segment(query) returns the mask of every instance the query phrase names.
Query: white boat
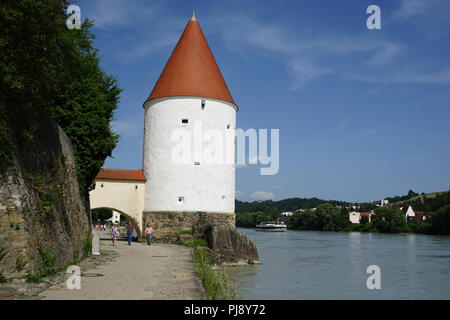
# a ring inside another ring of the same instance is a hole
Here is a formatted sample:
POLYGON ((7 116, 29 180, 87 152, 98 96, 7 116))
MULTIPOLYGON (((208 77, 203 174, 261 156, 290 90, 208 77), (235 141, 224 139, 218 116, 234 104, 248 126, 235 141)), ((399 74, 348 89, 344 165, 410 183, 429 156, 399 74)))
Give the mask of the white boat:
POLYGON ((281 222, 282 223, 270 222, 263 222, 255 226, 257 232, 258 231, 265 231, 278 232, 282 232, 287 231, 287 225, 281 222))

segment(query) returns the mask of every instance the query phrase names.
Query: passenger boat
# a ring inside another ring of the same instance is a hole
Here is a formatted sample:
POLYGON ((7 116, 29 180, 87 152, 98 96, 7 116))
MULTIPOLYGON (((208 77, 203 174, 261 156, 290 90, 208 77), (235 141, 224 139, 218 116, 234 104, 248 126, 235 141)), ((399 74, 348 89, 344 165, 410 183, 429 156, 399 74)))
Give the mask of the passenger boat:
POLYGON ((282 221, 281 223, 273 222, 263 222, 255 226, 257 232, 258 231, 263 231, 282 232, 287 231, 287 225, 285 225, 282 221))

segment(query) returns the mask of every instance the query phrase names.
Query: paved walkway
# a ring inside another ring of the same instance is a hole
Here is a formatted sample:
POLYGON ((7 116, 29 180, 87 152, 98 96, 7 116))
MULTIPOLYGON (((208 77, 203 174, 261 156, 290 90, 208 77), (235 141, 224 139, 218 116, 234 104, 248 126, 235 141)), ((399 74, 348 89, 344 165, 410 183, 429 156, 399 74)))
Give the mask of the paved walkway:
POLYGON ((154 243, 150 246, 139 242, 134 242, 129 247, 126 241, 118 241, 117 246, 113 247, 108 234, 102 234, 100 242, 100 252, 116 251, 118 255, 114 260, 91 270, 86 271, 81 273, 81 289, 68 290, 64 282, 43 292, 39 296, 45 299, 56 300, 54 299, 67 300, 124 299, 207 299, 202 284, 195 271, 192 256, 192 248, 174 245, 154 243))

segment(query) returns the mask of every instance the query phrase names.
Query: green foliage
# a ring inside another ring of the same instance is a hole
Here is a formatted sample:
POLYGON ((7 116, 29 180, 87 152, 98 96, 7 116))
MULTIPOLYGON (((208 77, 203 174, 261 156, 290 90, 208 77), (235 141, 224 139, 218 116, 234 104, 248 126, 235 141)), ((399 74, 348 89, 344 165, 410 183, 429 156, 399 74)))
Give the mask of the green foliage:
POLYGON ((50 213, 53 208, 54 204, 54 201, 51 194, 47 193, 44 193, 40 195, 39 210, 40 213, 43 218, 44 218, 50 213))
POLYGON ((99 64, 98 50, 93 47, 92 23, 86 19, 80 30, 70 30, 65 26, 67 1, 32 0, 4 0, 0 12, 0 49, 2 53, 0 57, 0 130, 0 164, 11 157, 15 147, 32 142, 35 128, 40 119, 51 117, 59 124, 71 140, 74 149, 75 163, 81 191, 88 192, 95 176, 116 145, 119 137, 111 131, 110 122, 117 106, 121 90, 114 78, 104 73, 99 64))
POLYGON ((262 222, 271 220, 271 216, 263 212, 250 212, 248 213, 236 214, 236 227, 252 228, 256 225, 262 222))
POLYGON ((288 220, 287 224, 289 229, 306 230, 336 231, 343 231, 351 225, 346 209, 341 209, 330 204, 320 204, 316 210, 307 210, 295 213, 288 220))
POLYGON ((83 250, 83 258, 88 257, 92 250, 92 238, 90 237, 89 236, 86 240, 83 250))
POLYGON ((57 269, 56 264, 57 256, 45 250, 41 249, 39 249, 39 253, 41 254, 42 260, 38 273, 35 274, 29 273, 26 276, 26 282, 34 282, 32 283, 40 282, 43 277, 54 274, 58 271, 58 267, 57 269))
POLYGON ((375 210, 377 207, 375 203, 363 203, 359 204, 359 209, 357 209, 361 212, 370 212, 371 210, 375 210))
POLYGON ((112 217, 113 213, 114 212, 110 209, 104 208, 97 208, 99 209, 95 209, 91 210, 93 224, 94 223, 98 222, 98 220, 103 221, 104 221, 112 217))
POLYGON ((179 235, 183 234, 187 234, 192 235, 192 230, 181 230, 183 231, 179 232, 179 235))
POLYGON ((197 247, 195 247, 193 256, 195 263, 195 268, 197 273, 202 281, 205 290, 209 300, 233 300, 237 299, 236 288, 233 286, 228 278, 226 271, 223 267, 218 270, 214 270, 213 267, 215 263, 215 258, 204 249, 197 247))
POLYGON ((395 208, 389 207, 382 207, 375 210, 375 214, 371 217, 373 227, 380 232, 387 233, 393 233, 402 232, 404 227, 406 223, 404 218, 401 212, 395 208))
POLYGON ((102 71, 99 64, 98 50, 93 47, 94 36, 91 31, 93 24, 86 19, 80 30, 68 32, 64 35, 67 43, 73 43, 77 50, 73 52, 67 66, 71 71, 60 93, 56 98, 55 105, 51 110, 51 114, 71 140, 73 146, 77 171, 81 190, 88 191, 91 187, 93 181, 103 164, 106 157, 110 156, 118 141, 119 136, 112 132, 110 125, 114 111, 117 107, 121 90, 118 86, 116 80, 102 71))
POLYGON ((401 196, 387 197, 386 200, 389 200, 390 203, 396 202, 403 201, 410 199, 414 197, 419 196, 419 193, 414 192, 413 190, 409 190, 407 194, 408 195, 401 196))
POLYGON ((321 204, 328 203, 337 206, 345 206, 350 204, 348 202, 331 200, 328 201, 316 198, 290 198, 285 200, 275 201, 270 200, 266 201, 244 202, 243 201, 235 200, 235 212, 238 213, 259 212, 263 212, 276 217, 282 212, 291 211, 295 211, 299 209, 309 209, 317 207, 321 204))
POLYGON ((361 216, 360 221, 360 225, 365 225, 369 224, 369 220, 368 216, 361 216))
POLYGON ((431 214, 430 214, 429 218, 431 226, 430 227, 427 231, 429 232, 427 233, 446 235, 450 235, 450 204, 447 204, 439 209, 435 212, 431 214))
POLYGON ((6 127, 3 123, 6 121, 1 119, 2 113, 0 109, 0 169, 3 169, 11 160, 11 158, 13 150, 13 146, 7 136, 6 127))

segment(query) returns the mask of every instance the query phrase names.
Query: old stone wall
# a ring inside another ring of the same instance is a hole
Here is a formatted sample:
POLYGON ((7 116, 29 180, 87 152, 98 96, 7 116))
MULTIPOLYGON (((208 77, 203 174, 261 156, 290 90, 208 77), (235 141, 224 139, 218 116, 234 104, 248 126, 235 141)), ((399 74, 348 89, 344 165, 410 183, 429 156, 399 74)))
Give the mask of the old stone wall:
POLYGON ((36 274, 40 272, 44 262, 47 269, 57 268, 65 265, 82 256, 85 250, 89 248, 89 243, 91 235, 89 219, 82 197, 80 196, 71 142, 61 129, 53 121, 45 120, 40 123, 32 142, 28 145, 17 148, 12 163, 5 166, 0 171, 0 276, 9 280, 23 279, 27 274, 36 274))
POLYGON ((175 243, 180 232, 184 230, 191 230, 195 227, 203 225, 216 224, 224 224, 230 226, 231 228, 235 228, 235 213, 204 212, 182 211, 178 212, 174 211, 143 211, 143 229, 145 229, 148 222, 154 230, 154 234, 153 236, 156 240, 160 240, 164 242, 175 243))

